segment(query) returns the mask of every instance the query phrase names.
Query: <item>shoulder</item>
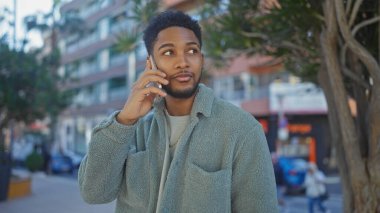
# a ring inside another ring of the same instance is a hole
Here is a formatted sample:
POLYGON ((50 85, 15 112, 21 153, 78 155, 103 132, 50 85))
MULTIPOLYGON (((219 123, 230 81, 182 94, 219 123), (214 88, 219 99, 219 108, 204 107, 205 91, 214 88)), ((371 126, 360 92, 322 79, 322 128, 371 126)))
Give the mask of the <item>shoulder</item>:
POLYGON ((212 112, 212 116, 217 117, 221 119, 223 119, 229 122, 231 122, 231 124, 235 124, 241 128, 242 127, 249 129, 255 128, 258 125, 260 125, 253 115, 245 111, 239 107, 227 101, 223 100, 219 98, 215 98, 214 100, 214 104, 212 112))

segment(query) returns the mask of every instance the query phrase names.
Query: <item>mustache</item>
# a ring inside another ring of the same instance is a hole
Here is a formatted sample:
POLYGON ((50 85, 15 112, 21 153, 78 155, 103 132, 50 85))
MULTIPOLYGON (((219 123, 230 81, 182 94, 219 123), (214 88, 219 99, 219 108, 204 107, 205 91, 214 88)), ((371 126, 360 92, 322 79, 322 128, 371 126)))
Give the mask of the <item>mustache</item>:
POLYGON ((193 76, 193 73, 187 70, 182 70, 172 75, 168 76, 168 79, 173 79, 181 75, 188 75, 193 76))

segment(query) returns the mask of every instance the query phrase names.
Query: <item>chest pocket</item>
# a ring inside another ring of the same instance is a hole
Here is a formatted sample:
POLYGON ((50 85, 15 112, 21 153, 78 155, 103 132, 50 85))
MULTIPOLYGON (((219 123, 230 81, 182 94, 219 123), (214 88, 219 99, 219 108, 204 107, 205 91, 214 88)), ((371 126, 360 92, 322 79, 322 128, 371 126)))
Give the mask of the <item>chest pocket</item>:
POLYGON ((126 189, 124 197, 125 201, 131 206, 140 207, 146 208, 148 206, 149 196, 149 160, 147 151, 142 151, 129 155, 126 162, 125 171, 126 178, 125 187, 126 189))
POLYGON ((211 213, 224 213, 231 212, 231 176, 232 172, 228 169, 221 170, 213 172, 209 172, 194 164, 189 164, 185 181, 184 191, 184 195, 182 203, 184 212, 195 212, 200 213, 204 212, 211 213))

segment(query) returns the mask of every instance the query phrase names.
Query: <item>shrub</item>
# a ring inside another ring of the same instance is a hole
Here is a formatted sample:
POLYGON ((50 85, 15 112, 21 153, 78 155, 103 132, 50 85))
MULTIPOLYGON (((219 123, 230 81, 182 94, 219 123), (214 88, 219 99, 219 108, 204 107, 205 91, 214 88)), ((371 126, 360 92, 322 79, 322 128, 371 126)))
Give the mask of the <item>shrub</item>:
POLYGON ((38 170, 42 169, 43 163, 44 160, 42 155, 34 151, 28 156, 27 157, 25 161, 25 164, 28 169, 33 172, 38 170))

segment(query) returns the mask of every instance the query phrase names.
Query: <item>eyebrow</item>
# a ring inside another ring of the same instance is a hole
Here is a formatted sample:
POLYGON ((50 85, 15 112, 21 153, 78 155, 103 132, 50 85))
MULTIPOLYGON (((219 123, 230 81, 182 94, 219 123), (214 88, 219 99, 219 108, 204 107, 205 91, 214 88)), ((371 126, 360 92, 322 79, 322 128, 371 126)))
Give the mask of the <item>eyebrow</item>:
MULTIPOLYGON (((166 47, 174 47, 174 44, 170 43, 165 43, 161 45, 158 49, 159 50, 166 47)), ((189 41, 191 42, 187 42, 186 45, 187 46, 195 45, 199 48, 200 47, 198 43, 193 41, 189 41)))

